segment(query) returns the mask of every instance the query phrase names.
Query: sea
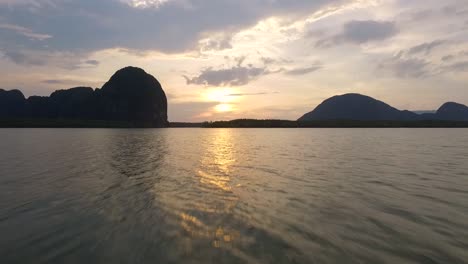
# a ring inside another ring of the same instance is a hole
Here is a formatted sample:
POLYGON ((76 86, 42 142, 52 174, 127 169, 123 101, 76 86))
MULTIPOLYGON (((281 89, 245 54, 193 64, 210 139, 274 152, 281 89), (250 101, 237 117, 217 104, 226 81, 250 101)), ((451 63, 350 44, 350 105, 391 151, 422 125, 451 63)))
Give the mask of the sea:
POLYGON ((0 129, 0 263, 90 263, 350 263, 468 263, 468 129, 232 129, 171 128, 167 129, 0 129))

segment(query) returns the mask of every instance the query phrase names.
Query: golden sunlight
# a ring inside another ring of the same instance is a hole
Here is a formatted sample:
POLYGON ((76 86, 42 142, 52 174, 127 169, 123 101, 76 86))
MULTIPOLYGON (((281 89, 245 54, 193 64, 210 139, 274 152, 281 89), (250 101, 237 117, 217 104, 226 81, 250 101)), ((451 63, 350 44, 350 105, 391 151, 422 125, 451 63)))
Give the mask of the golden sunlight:
POLYGON ((220 104, 215 106, 215 111, 218 112, 232 112, 234 109, 232 105, 230 104, 220 104))
POLYGON ((236 91, 234 89, 230 88, 221 88, 223 89, 215 88, 217 89, 212 89, 207 91, 204 96, 206 100, 211 101, 218 102, 223 104, 235 101, 237 98, 237 96, 235 96, 236 91))

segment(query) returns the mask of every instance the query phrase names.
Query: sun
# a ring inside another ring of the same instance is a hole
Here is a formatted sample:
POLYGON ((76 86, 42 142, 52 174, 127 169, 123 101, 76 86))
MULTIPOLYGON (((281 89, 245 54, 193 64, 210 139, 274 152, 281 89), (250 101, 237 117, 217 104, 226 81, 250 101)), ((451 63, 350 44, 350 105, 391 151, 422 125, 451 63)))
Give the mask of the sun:
POLYGON ((239 100, 238 91, 232 88, 216 88, 207 90, 202 95, 205 101, 217 103, 217 105, 213 108, 214 112, 221 113, 233 112, 236 110, 235 107, 237 101, 239 100))
POLYGON ((220 104, 219 104, 215 106, 215 111, 218 112, 232 112, 234 110, 232 105, 231 104, 227 104, 224 103, 220 104))
POLYGON ((229 103, 235 101, 236 97, 232 95, 236 93, 236 91, 230 88, 224 88, 220 89, 218 88, 216 89, 209 90, 205 93, 204 97, 209 101, 214 102, 219 102, 220 104, 224 104, 229 103))

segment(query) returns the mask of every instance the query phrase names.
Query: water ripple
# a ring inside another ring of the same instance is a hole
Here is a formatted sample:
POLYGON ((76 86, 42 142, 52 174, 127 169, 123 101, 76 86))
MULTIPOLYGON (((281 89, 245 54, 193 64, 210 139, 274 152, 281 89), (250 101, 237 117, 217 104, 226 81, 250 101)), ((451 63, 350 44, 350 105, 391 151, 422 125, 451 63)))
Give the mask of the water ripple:
POLYGON ((394 129, 211 129, 116 130, 95 129, 0 130, 0 138, 12 139, 0 142, 0 263, 303 263, 466 263, 468 259, 468 206, 468 163, 464 162, 468 154, 468 134, 466 130, 394 129))

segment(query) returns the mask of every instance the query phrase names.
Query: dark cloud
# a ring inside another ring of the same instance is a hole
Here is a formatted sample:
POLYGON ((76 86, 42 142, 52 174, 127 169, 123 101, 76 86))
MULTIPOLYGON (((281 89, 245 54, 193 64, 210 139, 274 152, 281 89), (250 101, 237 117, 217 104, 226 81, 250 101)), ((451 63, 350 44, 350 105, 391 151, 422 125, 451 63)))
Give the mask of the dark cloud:
POLYGON ((445 70, 449 72, 468 72, 468 61, 462 61, 451 64, 445 67, 445 70))
POLYGON ((42 83, 51 84, 62 84, 66 82, 67 81, 61 80, 52 79, 48 80, 43 80, 42 83))
POLYGON ((277 60, 269 57, 261 57, 260 59, 263 63, 265 65, 269 65, 277 63, 277 60))
POLYGON ((34 66, 42 65, 46 64, 46 62, 43 58, 35 56, 31 56, 25 53, 20 51, 10 50, 4 50, 3 53, 4 56, 17 64, 30 65, 36 65, 34 66))
POLYGON ((20 49, 16 50, 10 50, 0 47, 0 51, 1 51, 4 57, 15 63, 20 65, 33 66, 43 66, 45 65, 53 67, 61 68, 69 70, 73 70, 83 68, 88 68, 95 67, 99 65, 99 61, 95 60, 88 60, 86 53, 79 52, 75 53, 71 52, 51 52, 45 51, 23 50, 20 49))
POLYGON ((64 79, 45 79, 47 80, 42 80, 41 83, 53 85, 71 85, 69 86, 76 85, 83 85, 84 81, 82 80, 64 79))
POLYGON ((427 19, 435 15, 436 12, 434 10, 430 9, 422 9, 424 10, 420 10, 412 11, 409 15, 411 20, 414 21, 419 21, 427 19))
MULTIPOLYGON (((219 0, 215 1, 199 0, 169 1, 156 8, 134 8, 120 0, 99 0, 62 1, 51 0, 42 2, 37 1, 30 1, 31 5, 0 5, 0 17, 13 25, 17 25, 16 31, 23 34, 11 34, 10 30, 0 31, 1 44, 5 50, 16 51, 20 49, 33 50, 68 52, 89 52, 111 48, 123 48, 131 50, 156 50, 167 53, 174 53, 197 50, 201 39, 206 38, 207 34, 224 31, 235 33, 244 28, 255 25, 259 20, 272 16, 278 16, 290 14, 308 14, 328 4, 341 2, 343 0, 321 0, 317 1, 303 0, 278 0, 274 1, 256 0, 219 0), (27 37, 24 33, 43 39, 41 45, 27 37)), ((205 49, 220 49, 229 48, 229 38, 209 41, 205 49)))
POLYGON ((378 70, 388 72, 393 75, 397 77, 406 79, 411 78, 422 78, 427 76, 431 74, 431 71, 429 67, 430 63, 424 59, 414 58, 404 58, 396 56, 383 62, 378 65, 378 70))
POLYGON ((281 65, 293 63, 294 61, 290 59, 280 58, 262 57, 260 57, 260 61, 265 65, 281 65))
POLYGON ((413 54, 424 53, 422 54, 429 55, 432 51, 432 50, 439 46, 443 45, 446 42, 442 40, 436 40, 428 43, 424 43, 413 47, 408 50, 408 54, 412 55, 413 54))
POLYGON ((85 64, 94 65, 92 66, 97 66, 101 63, 99 61, 95 60, 87 60, 86 59, 85 64))
POLYGON ((366 21, 352 21, 345 24, 343 33, 340 37, 343 41, 356 43, 359 44, 368 42, 373 41, 383 40, 391 37, 397 34, 398 30, 394 22, 386 21, 376 21, 368 20, 366 21))
POLYGON ((220 86, 243 86, 263 76, 272 74, 283 73, 287 75, 305 75, 316 71, 322 68, 322 64, 319 60, 309 67, 297 68, 285 68, 280 66, 284 64, 291 63, 291 61, 283 59, 277 59, 266 57, 260 57, 260 61, 264 62, 262 67, 251 64, 243 65, 247 58, 246 56, 232 57, 226 56, 225 58, 227 61, 228 65, 236 64, 235 66, 218 69, 212 67, 202 70, 199 75, 190 77, 186 75, 182 75, 188 85, 220 86))
POLYGON ((364 20, 362 21, 356 20, 344 24, 342 32, 339 34, 334 36, 321 39, 316 42, 316 47, 323 47, 325 48, 340 44, 347 43, 358 44, 362 44, 374 41, 381 41, 390 38, 394 36, 398 33, 398 29, 395 22, 389 21, 384 21, 364 20))
POLYGON ((258 67, 240 66, 241 65, 225 69, 217 69, 209 68, 202 71, 200 75, 193 77, 182 76, 185 78, 188 85, 194 85, 217 86, 243 86, 256 79, 263 75, 271 74, 265 67, 258 67))
POLYGON ((453 54, 449 54, 444 56, 438 61, 431 60, 430 56, 425 57, 420 55, 421 54, 428 55, 434 47, 441 45, 445 41, 435 41, 433 42, 427 43, 415 46, 407 50, 401 50, 398 54, 387 60, 382 62, 377 66, 378 70, 390 73, 396 77, 405 79, 410 78, 424 78, 447 73, 466 72, 468 71, 468 62, 464 58, 465 51, 460 51, 453 54))
POLYGON ((285 71, 285 74, 290 75, 305 75, 316 71, 321 69, 323 67, 320 65, 314 65, 314 66, 302 68, 297 68, 285 71))
POLYGON ((445 62, 453 60, 455 57, 456 56, 451 55, 448 55, 444 56, 440 59, 445 62))
POLYGON ((442 11, 445 15, 450 16, 461 16, 466 17, 468 14, 468 6, 465 2, 464 4, 458 3, 460 4, 455 4, 446 6, 442 8, 442 11))

